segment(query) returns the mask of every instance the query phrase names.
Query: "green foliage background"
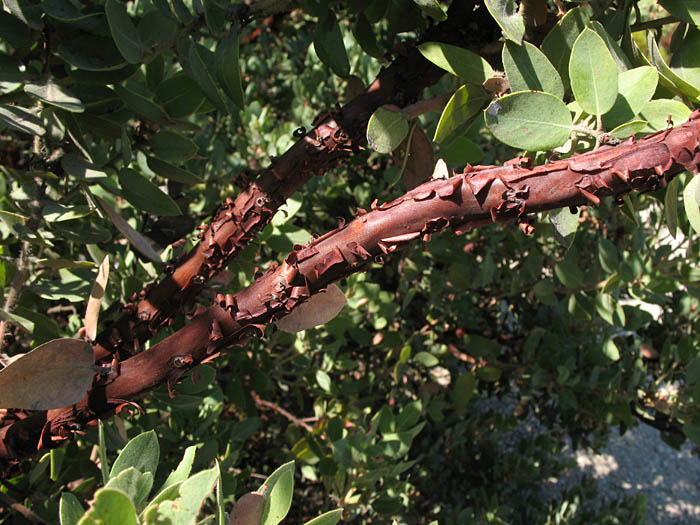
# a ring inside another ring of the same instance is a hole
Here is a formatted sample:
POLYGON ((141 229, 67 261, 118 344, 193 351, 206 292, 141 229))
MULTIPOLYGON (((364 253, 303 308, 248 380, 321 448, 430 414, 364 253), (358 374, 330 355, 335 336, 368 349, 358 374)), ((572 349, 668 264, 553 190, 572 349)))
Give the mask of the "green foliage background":
MULTIPOLYGON (((690 174, 682 174, 666 188, 581 210, 572 224, 570 211, 534 218, 535 235, 526 236, 512 224, 489 225, 460 236, 442 234, 340 283, 349 303, 340 315, 322 327, 291 335, 268 327, 265 337, 200 368, 196 385, 188 374, 172 400, 164 386, 136 401, 143 410, 105 422, 105 446, 111 458, 134 436, 155 429, 161 450, 154 481, 158 487, 178 464, 189 446, 196 446, 192 473, 221 466, 221 500, 227 507, 285 462, 296 460, 296 485, 288 522, 300 522, 341 506, 345 522, 486 523, 634 522, 644 514, 643 498, 595 505, 595 487, 586 482, 550 501, 540 487, 567 467, 558 456, 568 437, 576 445, 601 445, 614 426, 623 431, 642 420, 671 422, 663 436, 674 447, 688 438, 700 444, 700 360, 697 341, 698 273, 697 193, 690 174), (528 416, 537 418, 547 432, 511 439, 513 429, 528 416), (504 399, 509 411, 490 409, 489 399, 504 399)), ((0 15, 0 251, 0 281, 4 286, 5 316, 14 321, 3 350, 9 356, 78 331, 97 266, 107 252, 113 262, 101 322, 119 315, 118 305, 159 275, 159 268, 136 251, 96 199, 103 199, 167 261, 196 242, 195 226, 297 140, 293 132, 347 99, 357 81, 369 85, 399 45, 410 45, 444 15, 448 2, 399 0, 328 2, 257 2, 245 13, 238 4, 175 0, 134 1, 6 0, 0 15)), ((634 3, 613 1, 577 8, 583 25, 557 26, 571 45, 589 21, 587 52, 611 58, 615 75, 643 66, 637 73, 654 77, 647 97, 608 86, 593 87, 614 102, 621 96, 629 107, 612 106, 596 115, 577 85, 591 86, 590 75, 553 53, 557 46, 533 30, 523 34, 535 50, 518 46, 519 19, 498 19, 508 36, 506 71, 512 86, 551 92, 545 103, 565 108, 565 125, 578 127, 557 144, 535 147, 496 139, 518 135, 507 121, 522 104, 512 97, 482 113, 493 97, 472 79, 448 74, 424 98, 464 88, 478 105, 452 104, 417 119, 435 142, 436 154, 454 168, 469 163, 501 163, 529 148, 536 163, 544 163, 556 146, 561 156, 590 149, 604 132, 623 126, 620 136, 663 129, 670 114, 677 125, 696 107, 700 90, 697 15, 691 2, 634 3), (528 80, 507 69, 526 53, 548 63, 528 80), (562 84, 531 86, 555 69, 562 84)), ((385 201, 402 194, 400 160, 366 149, 299 191, 243 255, 229 265, 230 278, 218 290, 232 293, 251 283, 257 270, 282 259, 296 245, 333 228, 376 200, 385 201)), ((49 522, 57 522, 60 494, 70 491, 85 509, 103 480, 92 450, 99 440, 94 427, 65 446, 25 463, 20 475, 4 480, 1 490, 49 522)), ((184 316, 158 334, 157 341, 184 325, 184 316)), ((215 514, 216 505, 210 497, 199 517, 215 514)), ((0 521, 16 523, 23 518, 3 510, 0 521)), ((490 2, 491 12, 500 13, 512 2, 490 2)), ((488 55, 495 71, 504 66, 488 55)), ((543 118, 542 128, 559 123, 543 118)))

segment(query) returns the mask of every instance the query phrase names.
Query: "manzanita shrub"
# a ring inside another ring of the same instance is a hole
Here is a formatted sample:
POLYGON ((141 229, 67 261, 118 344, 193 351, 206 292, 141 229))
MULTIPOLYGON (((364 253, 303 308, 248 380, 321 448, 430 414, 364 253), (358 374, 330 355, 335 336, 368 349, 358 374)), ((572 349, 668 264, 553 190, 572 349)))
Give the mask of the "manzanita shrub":
POLYGON ((693 1, 400 0, 245 0, 4 0, 0 16, 0 342, 4 367, 0 372, 0 521, 4 523, 298 523, 642 523, 647 508, 643 495, 605 498, 588 478, 562 488, 551 483, 571 466, 559 454, 567 446, 602 446, 611 430, 652 424, 670 446, 700 442, 700 351, 694 331, 698 324, 700 203, 697 173, 700 156, 700 10, 693 1))

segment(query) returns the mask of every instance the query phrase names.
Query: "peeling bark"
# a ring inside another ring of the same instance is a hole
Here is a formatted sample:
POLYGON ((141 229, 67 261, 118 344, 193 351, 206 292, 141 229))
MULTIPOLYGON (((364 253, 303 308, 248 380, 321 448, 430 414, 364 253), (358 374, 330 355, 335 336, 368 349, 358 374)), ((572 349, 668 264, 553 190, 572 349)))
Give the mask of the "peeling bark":
MULTIPOLYGON (((415 100, 423 89, 437 82, 445 72, 429 62, 414 48, 384 69, 364 93, 344 106, 336 108, 317 119, 312 130, 305 134, 287 151, 258 176, 257 180, 235 198, 228 198, 222 203, 209 224, 200 227, 199 242, 181 262, 168 267, 165 278, 131 297, 131 302, 123 307, 121 318, 107 326, 98 336, 95 348, 96 360, 103 360, 118 351, 120 360, 139 351, 141 344, 150 338, 162 325, 171 322, 182 306, 191 304, 212 277, 227 265, 269 222, 279 207, 314 175, 322 175, 365 144, 367 123, 372 113, 385 103, 403 106, 415 100)), ((463 46, 476 51, 483 43, 497 40, 501 36, 493 20, 483 6, 474 11, 475 1, 454 3, 448 20, 436 26, 425 35, 425 40, 434 40, 463 46)))
POLYGON ((447 179, 431 181, 388 203, 373 203, 371 211, 359 209, 354 220, 302 246, 296 246, 282 264, 267 272, 247 288, 234 295, 219 295, 214 306, 200 309, 188 325, 151 348, 122 362, 115 377, 103 376, 81 402, 70 407, 31 414, 24 419, 13 420, 8 414, 0 431, 0 460, 7 464, 15 463, 39 450, 56 446, 74 433, 129 404, 127 400, 166 381, 171 387, 187 369, 214 358, 229 347, 242 345, 250 336, 261 336, 266 324, 285 315, 301 302, 336 281, 365 268, 368 262, 382 259, 417 239, 425 241, 434 233, 450 228, 457 234, 492 222, 514 220, 526 225, 530 214, 545 210, 600 203, 601 199, 610 196, 618 198, 633 190, 644 191, 660 187, 683 169, 697 173, 700 162, 700 111, 695 111, 687 123, 635 141, 631 139, 617 146, 605 146, 595 151, 531 168, 527 159, 518 159, 503 166, 469 166, 447 179))

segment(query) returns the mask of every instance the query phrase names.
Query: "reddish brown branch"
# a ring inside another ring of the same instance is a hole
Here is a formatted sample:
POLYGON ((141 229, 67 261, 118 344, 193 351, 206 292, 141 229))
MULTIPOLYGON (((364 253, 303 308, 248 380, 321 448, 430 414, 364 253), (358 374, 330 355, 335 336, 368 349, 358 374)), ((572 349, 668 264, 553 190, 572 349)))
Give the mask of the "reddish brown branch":
MULTIPOLYGON (((415 99, 424 88, 437 82, 444 72, 429 62, 414 48, 383 71, 364 93, 343 107, 334 110, 317 120, 314 127, 258 177, 256 181, 234 199, 228 198, 216 212, 212 221, 200 234, 200 241, 180 263, 170 269, 171 273, 157 284, 132 297, 132 303, 125 306, 122 317, 104 329, 97 337, 96 359, 100 360, 119 350, 125 350, 125 356, 131 355, 162 325, 169 322, 182 306, 190 304, 214 275, 228 264, 269 222, 279 207, 314 175, 322 175, 366 142, 365 132, 369 118, 378 107, 391 103, 402 107, 415 99)), ((460 2, 451 9, 449 18, 428 33, 424 39, 458 44, 473 49, 494 38, 494 22, 483 7, 474 12, 474 2, 460 2), (469 20, 469 31, 465 31, 465 20, 469 20)))
POLYGON ((557 208, 599 203, 602 198, 609 196, 618 198, 632 190, 646 190, 662 186, 674 175, 684 170, 695 172, 700 161, 700 112, 695 111, 688 122, 676 128, 657 133, 636 142, 631 139, 616 147, 606 146, 586 154, 530 168, 521 159, 509 165, 470 167, 448 179, 431 181, 386 204, 374 205, 372 211, 359 210, 354 220, 293 251, 279 267, 269 271, 247 288, 234 295, 217 297, 217 305, 201 309, 188 325, 146 351, 122 362, 117 378, 105 386, 95 386, 85 399, 73 406, 33 415, 29 418, 8 424, 0 430, 0 459, 22 458, 72 435, 74 431, 114 411, 128 399, 165 381, 172 384, 188 369, 233 345, 242 345, 250 335, 261 335, 265 324, 285 315, 296 305, 333 282, 362 269, 370 262, 389 255, 414 240, 427 240, 430 235, 450 227, 457 233, 496 221, 516 220, 527 225, 527 214, 557 208))

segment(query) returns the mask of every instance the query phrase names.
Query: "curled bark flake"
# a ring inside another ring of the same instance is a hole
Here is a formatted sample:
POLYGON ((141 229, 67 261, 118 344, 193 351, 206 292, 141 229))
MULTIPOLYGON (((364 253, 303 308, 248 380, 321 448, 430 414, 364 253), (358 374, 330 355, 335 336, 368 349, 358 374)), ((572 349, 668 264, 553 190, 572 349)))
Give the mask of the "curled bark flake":
MULTIPOLYGON (((489 189, 496 178, 493 174, 480 174, 476 173, 473 175, 466 175, 465 179, 472 193, 477 200, 477 201, 482 207, 485 200, 489 189)), ((465 169, 465 174, 469 173, 465 169)))
POLYGON ((413 199, 418 202, 419 201, 429 200, 435 196, 435 190, 431 188, 425 190, 421 190, 412 194, 413 199))
POLYGON ((453 178, 447 180, 446 184, 441 185, 436 191, 438 197, 441 198, 446 199, 457 195, 461 197, 462 178, 453 178))
POLYGON ((336 246, 327 254, 321 262, 314 265, 314 275, 316 279, 317 279, 332 267, 345 261, 344 257, 340 249, 336 246))
POLYGON ((531 224, 530 220, 520 220, 519 223, 519 227, 524 234, 528 235, 532 235, 535 231, 535 227, 531 224))
POLYGON ((352 241, 346 244, 346 248, 354 255, 358 257, 363 260, 368 260, 372 256, 362 245, 355 241, 352 241))
POLYGON ((504 166, 509 166, 528 169, 532 168, 532 158, 528 157, 519 156, 504 162, 504 166))
POLYGON ((355 217, 360 217, 365 215, 368 213, 365 209, 358 207, 355 213, 355 217))

